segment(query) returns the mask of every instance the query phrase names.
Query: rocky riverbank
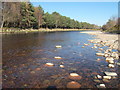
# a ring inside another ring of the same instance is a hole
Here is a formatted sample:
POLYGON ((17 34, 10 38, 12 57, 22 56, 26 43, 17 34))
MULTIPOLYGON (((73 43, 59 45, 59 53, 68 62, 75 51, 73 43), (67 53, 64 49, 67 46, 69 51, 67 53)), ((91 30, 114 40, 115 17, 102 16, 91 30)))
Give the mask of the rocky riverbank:
MULTIPOLYGON (((84 31, 89 30, 91 31, 91 30, 91 29, 64 29, 59 28, 51 29, 46 28, 45 30, 45 28, 35 29, 24 29, 10 28, 2 28, 4 29, 0 30, 0 33, 4 34, 9 33, 23 33, 36 32, 49 32, 62 31, 81 31, 86 30, 84 31)), ((92 29, 92 30, 95 30, 97 29, 92 29)))
POLYGON ((87 31, 83 32, 80 33, 86 33, 91 35, 95 35, 95 39, 92 41, 96 43, 100 42, 104 42, 106 47, 107 46, 108 46, 112 49, 120 50, 119 43, 119 39, 118 39, 120 36, 119 34, 110 34, 99 31, 87 31))

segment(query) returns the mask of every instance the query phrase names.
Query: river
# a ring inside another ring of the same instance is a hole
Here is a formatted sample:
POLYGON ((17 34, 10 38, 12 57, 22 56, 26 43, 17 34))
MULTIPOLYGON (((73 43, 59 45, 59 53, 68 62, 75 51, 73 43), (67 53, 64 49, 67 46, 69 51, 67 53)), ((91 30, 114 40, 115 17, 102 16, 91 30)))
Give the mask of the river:
MULTIPOLYGON (((105 57, 96 56, 95 53, 99 50, 97 49, 93 49, 93 43, 89 43, 88 39, 89 40, 96 38, 92 35, 90 35, 76 31, 72 31, 70 32, 42 32, 38 33, 38 32, 34 33, 14 34, 6 34, 2 35, 2 51, 3 49, 2 56, 3 71, 2 75, 3 79, 2 78, 3 84, 3 88, 46 88, 50 86, 54 86, 58 88, 66 88, 67 83, 74 81, 69 78, 69 74, 72 73, 78 73, 82 78, 79 80, 74 80, 77 81, 81 86, 81 88, 96 88, 96 85, 103 83, 109 88, 113 88, 117 87, 118 83, 118 79, 113 79, 108 82, 103 82, 101 79, 99 83, 94 81, 96 75, 100 75, 104 76, 104 72, 107 71, 113 71, 118 72, 118 67, 112 68, 110 69, 107 65, 109 64, 105 61, 105 57), (49 67, 45 65, 47 63, 53 63, 54 65, 55 66, 49 67), (58 56, 62 57, 62 59, 56 59, 53 57, 58 56), (81 47, 84 46, 84 43, 91 44, 88 46, 83 47, 85 48, 81 47), (56 45, 60 45, 63 47, 61 48, 55 48, 56 45), (61 68, 60 65, 64 65, 64 68, 61 68), (100 58, 100 60, 99 61, 96 59, 100 58)), ((106 48, 108 47, 103 47, 106 48)))

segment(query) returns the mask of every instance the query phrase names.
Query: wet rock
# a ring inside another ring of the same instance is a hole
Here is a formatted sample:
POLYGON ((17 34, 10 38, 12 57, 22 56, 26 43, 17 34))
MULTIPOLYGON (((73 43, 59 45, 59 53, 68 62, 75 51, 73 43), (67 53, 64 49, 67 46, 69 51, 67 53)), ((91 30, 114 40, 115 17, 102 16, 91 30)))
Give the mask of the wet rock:
POLYGON ((86 44, 84 43, 85 46, 88 46, 90 44, 86 44))
POLYGON ((107 61, 111 64, 114 64, 114 61, 112 60, 107 61))
POLYGON ((117 63, 117 65, 120 65, 120 63, 117 63))
POLYGON ((116 67, 112 64, 109 64, 108 67, 112 68, 116 67))
POLYGON ((104 56, 105 57, 107 58, 109 55, 110 54, 105 53, 104 56))
POLYGON ((102 51, 104 49, 100 48, 98 49, 102 51))
POLYGON ((81 86, 78 82, 72 81, 67 84, 67 88, 80 88, 81 86))
POLYGON ((109 76, 103 76, 103 79, 111 79, 113 77, 109 76))
POLYGON ((54 66, 54 64, 52 63, 47 63, 44 65, 49 66, 54 66))
POLYGON ((54 82, 55 84, 59 84, 60 83, 62 79, 60 78, 56 79, 54 82))
POLYGON ((62 48, 62 46, 60 45, 58 45, 54 47, 58 48, 62 48))
POLYGON ((58 75, 55 75, 51 76, 51 78, 58 78, 60 76, 58 75))
POLYGON ((97 78, 100 79, 103 77, 99 75, 98 76, 97 74, 97 78))
POLYGON ((57 59, 63 59, 61 57, 57 56, 53 58, 57 59))
POLYGON ((33 74, 36 72, 34 71, 29 72, 32 74, 33 74))
POLYGON ((70 73, 69 78, 73 80, 79 80, 83 77, 80 76, 76 73, 70 73))
POLYGON ((117 76, 117 73, 113 72, 106 72, 104 73, 108 76, 117 76))
POLYGON ((97 88, 106 88, 105 84, 99 84, 101 85, 97 85, 97 88))
POLYGON ((69 68, 69 70, 76 71, 78 69, 74 68, 69 68))
POLYGON ((98 58, 97 61, 100 61, 100 58, 98 58))
POLYGON ((108 57, 107 56, 106 61, 113 61, 114 60, 113 57, 108 57))
POLYGON ((84 48, 84 46, 81 47, 84 48))
POLYGON ((96 53, 97 56, 104 56, 104 53, 96 53))
POLYGON ((64 68, 64 65, 60 65, 61 68, 64 68))
POLYGON ((103 79, 103 82, 109 83, 110 81, 107 79, 103 79))
POLYGON ((102 81, 95 79, 94 82, 100 83, 102 81))
POLYGON ((34 70, 38 71, 42 69, 41 68, 37 68, 34 70))

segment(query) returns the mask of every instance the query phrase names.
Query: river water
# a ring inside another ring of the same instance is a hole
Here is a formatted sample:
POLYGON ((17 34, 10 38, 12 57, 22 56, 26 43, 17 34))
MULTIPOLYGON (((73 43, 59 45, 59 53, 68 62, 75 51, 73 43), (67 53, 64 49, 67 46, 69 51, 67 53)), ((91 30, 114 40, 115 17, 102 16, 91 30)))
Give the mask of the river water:
POLYGON ((83 48, 82 47, 85 43, 89 44, 88 40, 94 39, 94 36, 83 33, 81 33, 77 31, 73 31, 71 32, 50 32, 19 34, 4 34, 2 37, 3 43, 2 41, 3 48, 2 57, 3 71, 2 75, 3 79, 2 78, 3 84, 3 88, 46 88, 50 86, 54 86, 57 88, 66 88, 67 83, 74 81, 78 82, 81 86, 81 88, 96 88, 96 85, 100 85, 98 84, 103 83, 105 84, 107 88, 114 88, 118 86, 118 79, 113 79, 108 82, 103 82, 101 79, 100 82, 94 82, 95 78, 93 78, 97 75, 101 75, 104 76, 104 72, 107 71, 111 71, 118 72, 118 68, 117 66, 114 68, 110 68, 108 67, 108 63, 106 62, 104 57, 100 57, 95 55, 95 53, 99 50, 97 49, 93 49, 93 43, 90 43, 90 45, 83 48), (68 77, 70 73, 76 73, 82 76, 81 80, 72 80, 68 77), (53 67, 49 67, 45 65, 47 63, 53 63, 54 65, 53 67), (58 56, 62 57, 62 59, 56 59, 53 57, 58 56), (56 45, 60 45, 63 47, 61 48, 55 48, 56 45), (64 65, 64 68, 61 68, 60 65, 64 65), (98 62, 97 60, 98 58, 102 59, 98 62))

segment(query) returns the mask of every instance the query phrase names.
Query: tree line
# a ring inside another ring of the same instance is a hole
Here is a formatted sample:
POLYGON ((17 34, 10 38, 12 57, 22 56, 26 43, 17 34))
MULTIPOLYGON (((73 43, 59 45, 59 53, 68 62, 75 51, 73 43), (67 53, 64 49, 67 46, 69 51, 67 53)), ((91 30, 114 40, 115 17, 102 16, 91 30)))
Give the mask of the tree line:
POLYGON ((103 25, 102 28, 103 31, 107 31, 113 33, 120 33, 120 18, 115 17, 111 17, 106 23, 106 24, 103 25))
POLYGON ((2 21, 1 28, 4 27, 12 28, 10 27, 25 29, 31 28, 35 29, 44 28, 48 28, 53 29, 53 28, 74 29, 99 29, 100 27, 94 24, 92 24, 85 22, 80 22, 76 20, 72 19, 69 17, 63 16, 57 12, 54 12, 51 14, 47 12, 45 13, 42 7, 41 6, 35 7, 29 2, 5 2, 1 4, 3 5, 2 17, 2 21))

